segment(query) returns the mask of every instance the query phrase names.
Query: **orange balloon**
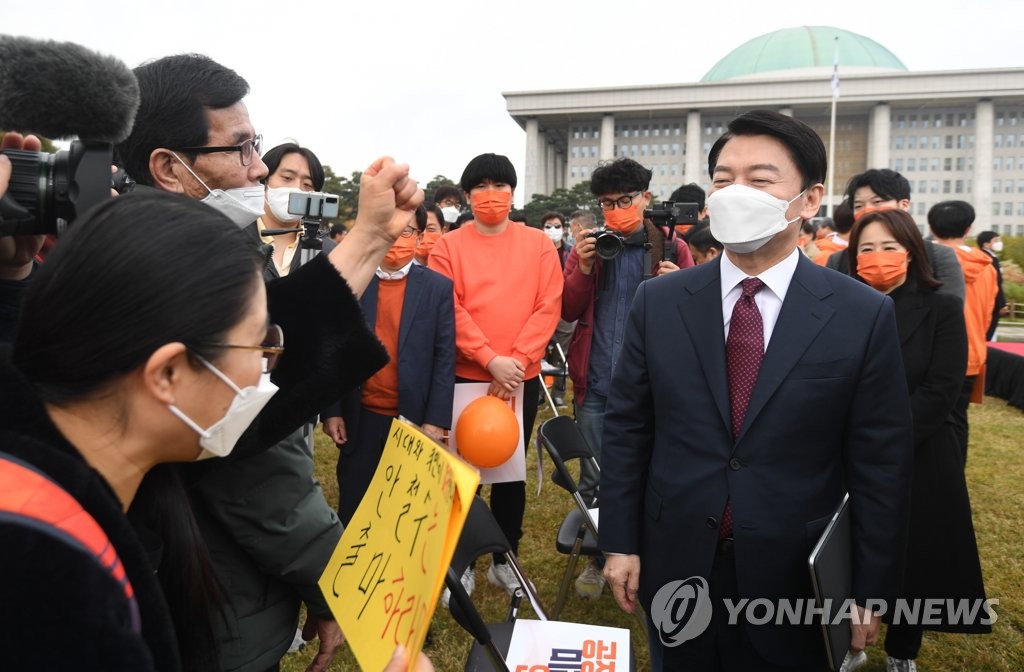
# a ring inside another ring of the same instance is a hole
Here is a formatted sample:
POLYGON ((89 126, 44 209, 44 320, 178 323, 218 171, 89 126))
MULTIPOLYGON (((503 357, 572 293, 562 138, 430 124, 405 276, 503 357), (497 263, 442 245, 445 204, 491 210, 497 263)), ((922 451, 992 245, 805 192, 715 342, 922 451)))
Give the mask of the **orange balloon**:
POLYGON ((455 429, 455 436, 458 451, 466 461, 478 467, 489 468, 500 466, 509 460, 517 448, 521 431, 516 417, 508 403, 494 396, 487 395, 474 400, 465 407, 457 422, 455 429))

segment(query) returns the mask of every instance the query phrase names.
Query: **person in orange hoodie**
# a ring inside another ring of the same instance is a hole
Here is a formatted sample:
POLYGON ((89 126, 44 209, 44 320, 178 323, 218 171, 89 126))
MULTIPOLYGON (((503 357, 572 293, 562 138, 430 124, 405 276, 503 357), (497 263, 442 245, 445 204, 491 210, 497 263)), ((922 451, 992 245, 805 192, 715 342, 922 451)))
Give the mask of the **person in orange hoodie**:
MULTIPOLYGON (((461 187, 469 197, 475 219, 438 239, 428 260, 428 266, 453 280, 456 327, 456 382, 490 382, 489 393, 507 400, 521 384, 524 388, 523 439, 528 446, 537 410, 536 400, 540 391, 540 362, 560 318, 563 278, 557 251, 543 231, 508 220, 516 181, 515 169, 507 157, 491 153, 472 158, 461 177, 461 187)), ((492 484, 490 508, 514 551, 518 551, 525 508, 525 481, 492 484)), ((512 593, 519 585, 512 570, 496 555, 487 578, 512 593)))
POLYGON ((849 200, 844 200, 836 206, 833 212, 831 228, 833 232, 815 242, 819 252, 813 259, 819 266, 826 266, 830 257, 835 253, 846 250, 854 220, 854 212, 849 200))
MULTIPOLYGON (((952 416, 957 427, 965 464, 968 450, 968 429, 967 407, 972 398, 972 390, 984 388, 984 371, 987 354, 986 334, 990 323, 998 290, 996 273, 990 257, 983 252, 965 244, 965 239, 975 219, 975 209, 967 202, 954 200, 940 202, 931 208, 927 215, 930 229, 939 244, 953 249, 962 268, 966 288, 964 306, 964 312, 968 341, 968 360, 965 381, 952 416)), ((980 395, 973 398, 980 401, 980 395)))

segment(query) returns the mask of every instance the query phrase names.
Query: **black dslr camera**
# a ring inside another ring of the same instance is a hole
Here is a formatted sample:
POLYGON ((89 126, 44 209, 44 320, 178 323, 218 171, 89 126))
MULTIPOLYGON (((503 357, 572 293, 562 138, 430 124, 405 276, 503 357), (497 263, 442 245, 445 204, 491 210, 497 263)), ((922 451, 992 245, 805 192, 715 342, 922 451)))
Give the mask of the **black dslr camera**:
POLYGON ((604 260, 611 260, 618 256, 624 248, 625 242, 625 238, 619 233, 605 227, 602 227, 592 232, 587 238, 595 239, 595 249, 597 256, 604 260))
POLYGON ((51 234, 61 235, 78 216, 93 206, 110 199, 111 181, 112 147, 110 143, 74 141, 68 150, 51 153, 16 150, 1 150, 12 162, 12 172, 8 192, 0 202, 0 236, 51 234))
MULTIPOLYGON (((690 224, 696 224, 699 220, 699 208, 697 203, 671 202, 665 201, 655 208, 644 209, 644 218, 652 221, 655 226, 662 227, 670 227, 665 240, 665 252, 664 259, 674 260, 675 255, 673 239, 675 225, 690 224)), ((597 256, 604 260, 612 260, 620 254, 627 243, 627 239, 617 232, 603 227, 594 231, 589 237, 595 239, 596 252, 597 256)))

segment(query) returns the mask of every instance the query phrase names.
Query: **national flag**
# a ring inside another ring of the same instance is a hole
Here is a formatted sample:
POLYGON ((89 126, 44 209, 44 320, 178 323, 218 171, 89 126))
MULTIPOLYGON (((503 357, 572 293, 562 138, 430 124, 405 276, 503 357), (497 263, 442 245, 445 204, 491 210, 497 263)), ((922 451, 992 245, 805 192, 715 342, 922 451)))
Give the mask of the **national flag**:
POLYGON ((838 99, 840 91, 840 84, 838 68, 838 36, 835 40, 834 65, 831 83, 833 98, 838 99))

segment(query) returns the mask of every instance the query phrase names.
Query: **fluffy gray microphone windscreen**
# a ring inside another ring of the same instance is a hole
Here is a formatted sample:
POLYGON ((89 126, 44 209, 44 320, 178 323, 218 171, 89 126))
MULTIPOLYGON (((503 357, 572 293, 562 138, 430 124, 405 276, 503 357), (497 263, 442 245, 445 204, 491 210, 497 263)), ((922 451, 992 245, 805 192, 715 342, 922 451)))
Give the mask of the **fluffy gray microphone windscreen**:
POLYGON ((4 35, 0 35, 0 130, 36 133, 49 138, 63 138, 77 136, 84 141, 119 143, 130 133, 139 102, 139 88, 134 74, 123 62, 113 57, 99 54, 78 44, 4 35))

